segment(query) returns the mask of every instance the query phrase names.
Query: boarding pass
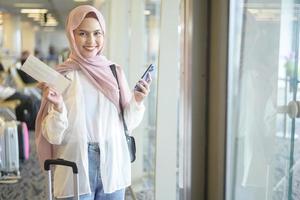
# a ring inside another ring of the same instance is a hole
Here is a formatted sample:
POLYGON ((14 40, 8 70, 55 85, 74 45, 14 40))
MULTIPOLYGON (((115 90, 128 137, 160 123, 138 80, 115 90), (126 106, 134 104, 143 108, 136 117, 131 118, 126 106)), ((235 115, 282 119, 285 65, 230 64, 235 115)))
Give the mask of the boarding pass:
POLYGON ((48 84, 59 92, 63 93, 65 89, 69 86, 70 82, 70 80, 65 77, 43 62, 37 58, 31 55, 26 59, 26 60, 24 64, 22 65, 20 69, 26 73, 39 82, 44 82, 48 84))

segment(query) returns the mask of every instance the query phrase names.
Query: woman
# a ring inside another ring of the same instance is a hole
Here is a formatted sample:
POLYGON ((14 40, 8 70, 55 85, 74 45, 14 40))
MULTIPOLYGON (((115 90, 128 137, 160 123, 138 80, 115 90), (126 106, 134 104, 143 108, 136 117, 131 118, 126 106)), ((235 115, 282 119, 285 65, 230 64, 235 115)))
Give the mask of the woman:
MULTIPOLYGON (((70 57, 56 69, 72 81, 70 85, 61 95, 45 83, 39 84, 43 91, 43 101, 37 118, 36 129, 36 142, 39 158, 41 164, 48 158, 61 158, 76 162, 78 166, 80 190, 80 199, 101 200, 109 199, 116 200, 124 199, 125 188, 130 185, 131 179, 130 159, 122 122, 120 115, 118 84, 109 66, 115 63, 108 60, 101 54, 104 45, 105 31, 105 25, 104 20, 100 12, 92 6, 85 5, 74 8, 69 14, 66 25, 66 31, 70 46, 70 57)), ((116 65, 124 115, 129 130, 133 129, 141 122, 144 111, 143 99, 148 95, 150 83, 140 80, 138 84, 142 91, 130 91, 122 68, 116 65)), ((54 170, 54 196, 59 199, 72 199, 73 194, 72 181, 73 176, 71 170, 58 166, 54 170)))

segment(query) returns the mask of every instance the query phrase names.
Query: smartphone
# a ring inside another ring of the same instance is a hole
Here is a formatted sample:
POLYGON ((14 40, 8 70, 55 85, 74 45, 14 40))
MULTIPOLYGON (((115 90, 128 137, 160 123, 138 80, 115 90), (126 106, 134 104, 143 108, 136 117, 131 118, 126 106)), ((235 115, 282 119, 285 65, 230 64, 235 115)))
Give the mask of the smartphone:
MULTIPOLYGON (((151 81, 150 80, 149 74, 151 74, 151 76, 154 72, 155 67, 154 66, 153 64, 150 64, 143 74, 141 78, 142 79, 146 81, 147 82, 151 81)), ((141 91, 138 85, 136 85, 135 88, 136 90, 141 91)))

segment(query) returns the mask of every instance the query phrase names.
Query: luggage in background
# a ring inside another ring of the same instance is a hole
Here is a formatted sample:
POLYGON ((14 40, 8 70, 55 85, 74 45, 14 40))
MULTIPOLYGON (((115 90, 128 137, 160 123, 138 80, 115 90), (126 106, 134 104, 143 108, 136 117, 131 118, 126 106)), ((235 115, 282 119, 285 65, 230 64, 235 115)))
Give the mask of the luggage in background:
POLYGON ((16 121, 16 117, 14 112, 11 109, 3 107, 4 108, 0 108, 0 183, 15 183, 21 178, 19 169, 20 165, 20 160, 23 161, 29 158, 29 134, 27 126, 25 122, 16 121))
POLYGON ((19 122, 18 125, 18 134, 19 152, 19 158, 22 162, 29 159, 29 150, 30 152, 29 145, 29 132, 27 126, 28 125, 24 122, 19 122))
POLYGON ((5 167, 3 171, 9 173, 15 173, 13 174, 19 175, 19 148, 18 137, 17 122, 15 121, 6 121, 5 124, 4 136, 5 144, 5 151, 6 163, 5 167))
POLYGON ((1 115, 0 120, 0 183, 16 183, 21 177, 20 178, 19 163, 19 154, 18 133, 17 126, 18 122, 13 120, 11 121, 4 121, 4 120, 1 115))
POLYGON ((20 100, 20 104, 15 108, 15 115, 17 120, 19 121, 26 122, 27 125, 30 130, 34 130, 35 128, 35 122, 37 114, 39 110, 40 105, 40 101, 37 97, 33 96, 31 96, 18 92, 17 92, 14 94, 5 100, 7 100, 11 101, 12 100, 20 100))
MULTIPOLYGON (((5 147, 5 139, 4 135, 5 125, 5 121, 0 116, 0 172, 5 169, 6 164, 5 147)), ((0 176, 1 178, 1 173, 0 176)))
POLYGON ((0 118, 1 118, 3 122, 8 121, 16 120, 16 116, 13 110, 14 109, 12 109, 5 107, 1 107, 0 110, 0 118))
POLYGON ((20 161, 23 161, 29 159, 29 150, 30 146, 29 141, 29 130, 27 125, 26 122, 20 121, 16 121, 16 116, 15 112, 11 109, 7 107, 1 107, 0 110, 0 118, 2 121, 2 123, 5 123, 5 121, 15 121, 17 124, 18 136, 19 154, 20 161))

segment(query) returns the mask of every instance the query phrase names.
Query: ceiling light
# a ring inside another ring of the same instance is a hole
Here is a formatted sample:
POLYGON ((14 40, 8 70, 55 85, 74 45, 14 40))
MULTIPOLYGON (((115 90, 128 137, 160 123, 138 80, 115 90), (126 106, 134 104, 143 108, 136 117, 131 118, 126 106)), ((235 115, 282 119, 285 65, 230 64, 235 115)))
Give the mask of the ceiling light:
POLYGON ((21 9, 21 13, 46 13, 49 11, 46 9, 21 9))
POLYGON ((35 21, 40 21, 42 17, 41 14, 39 14, 31 13, 26 16, 29 18, 31 18, 35 21))
POLYGON ((86 2, 90 0, 88 0, 74 0, 74 2, 86 2))
POLYGON ((41 14, 39 13, 29 13, 28 12, 27 17, 32 18, 40 18, 41 16, 41 14))
POLYGON ((50 18, 46 21, 41 21, 41 25, 44 26, 57 26, 58 24, 57 20, 55 18, 51 17, 48 17, 50 18))

